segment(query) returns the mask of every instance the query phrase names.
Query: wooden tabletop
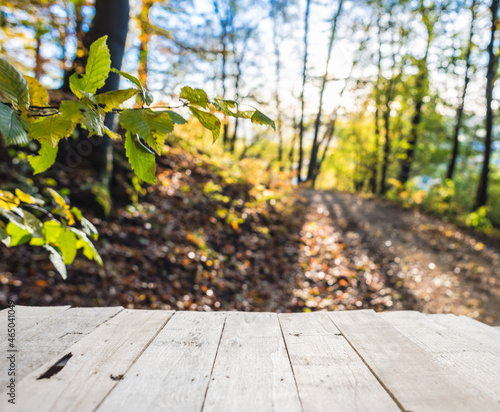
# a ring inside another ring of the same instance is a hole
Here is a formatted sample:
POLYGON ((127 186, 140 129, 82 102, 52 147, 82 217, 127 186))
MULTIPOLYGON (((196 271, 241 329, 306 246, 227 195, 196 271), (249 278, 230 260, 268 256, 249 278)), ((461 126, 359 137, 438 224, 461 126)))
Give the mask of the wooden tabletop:
POLYGON ((1 312, 0 411, 205 411, 441 411, 500 411, 500 330, 462 316, 446 315, 426 315, 416 312, 394 312, 376 313, 370 310, 292 314, 225 312, 182 312, 151 310, 130 310, 119 307, 100 308, 38 307, 15 306, 15 351, 9 352, 7 309, 1 312), (8 403, 9 365, 6 357, 15 353, 15 406, 8 403))

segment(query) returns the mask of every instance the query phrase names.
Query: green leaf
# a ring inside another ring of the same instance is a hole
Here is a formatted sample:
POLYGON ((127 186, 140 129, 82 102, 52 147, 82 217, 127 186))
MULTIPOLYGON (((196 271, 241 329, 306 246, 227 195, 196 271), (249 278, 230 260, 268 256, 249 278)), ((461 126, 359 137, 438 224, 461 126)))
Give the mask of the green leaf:
POLYGON ((18 226, 21 229, 25 229, 24 223, 21 217, 11 211, 5 210, 0 208, 0 214, 1 214, 11 222, 18 226))
POLYGON ((4 222, 0 221, 0 241, 6 245, 7 246, 11 245, 10 244, 10 237, 6 231, 4 222))
POLYGON ((89 106, 82 107, 82 111, 81 123, 84 128, 89 132, 89 136, 96 135, 100 136, 104 135, 105 131, 104 121, 105 119, 105 115, 104 111, 100 108, 94 109, 89 106))
POLYGON ((72 232, 76 234, 78 239, 76 244, 77 249, 83 248, 83 253, 89 260, 93 259, 101 265, 103 264, 102 258, 100 256, 92 242, 88 239, 85 233, 77 229, 73 228, 69 228, 72 232))
POLYGON ((255 111, 251 118, 252 123, 258 124, 271 126, 275 131, 276 129, 275 124, 273 120, 268 117, 258 110, 255 110, 255 111))
POLYGON ((71 134, 76 126, 76 122, 74 117, 64 113, 58 114, 40 119, 31 124, 28 134, 31 138, 40 142, 41 143, 48 143, 52 148, 56 147, 61 139, 65 138, 71 134))
POLYGON ((58 146, 53 147, 48 143, 41 143, 41 148, 36 156, 32 155, 28 156, 28 160, 34 170, 34 174, 38 174, 45 171, 52 166, 56 159, 57 154, 58 150, 58 146))
POLYGON ((126 135, 125 145, 126 155, 134 171, 139 178, 151 184, 156 184, 156 179, 155 175, 156 171, 155 154, 142 144, 137 135, 127 132, 126 135))
POLYGON ((237 102, 232 100, 225 100, 216 98, 212 104, 219 111, 229 116, 235 117, 237 113, 237 106, 237 102), (232 109, 236 109, 236 110, 232 110, 232 109))
POLYGON ((31 213, 24 210, 23 217, 24 224, 27 230, 33 237, 42 238, 44 237, 43 232, 43 227, 42 223, 36 216, 31 213))
POLYGON ((30 105, 35 106, 49 106, 49 95, 47 90, 38 80, 33 77, 28 76, 24 76, 27 83, 29 89, 29 93, 30 105))
POLYGON ((187 120, 177 113, 172 111, 167 111, 164 113, 168 113, 174 124, 180 124, 180 125, 188 123, 187 122, 187 120))
POLYGON ((97 40, 90 46, 88 58, 84 74, 74 73, 70 78, 70 87, 74 94, 80 98, 84 96, 81 91, 92 94, 95 94, 97 90, 104 86, 105 82, 108 77, 111 67, 111 62, 109 50, 106 44, 107 36, 103 36, 97 40))
POLYGON ((7 145, 24 145, 28 143, 29 139, 27 134, 22 125, 20 117, 16 114, 14 110, 4 104, 0 103, 0 133, 5 137, 7 145))
POLYGON ((118 70, 114 68, 110 70, 116 73, 125 78, 133 83, 137 86, 138 86, 138 90, 140 91, 141 97, 145 104, 149 106, 153 103, 153 98, 152 94, 147 91, 140 82, 137 78, 129 74, 118 70))
POLYGON ((115 108, 139 93, 141 92, 137 89, 129 88, 130 89, 112 91, 99 94, 94 97, 95 102, 105 111, 103 112, 108 112, 115 108))
POLYGON ((220 135, 221 123, 219 119, 214 115, 210 113, 197 109, 193 107, 188 107, 193 114, 200 122, 203 126, 212 132, 213 138, 213 143, 218 139, 220 135))
POLYGON ((58 246, 63 258, 63 262, 67 265, 71 264, 74 260, 76 256, 77 250, 77 238, 71 230, 67 229, 63 229, 58 239, 58 246))
POLYGON ((83 217, 82 213, 80 209, 74 206, 70 209, 70 212, 79 220, 77 221, 81 221, 82 217, 83 217))
POLYGON ((109 127, 104 126, 104 130, 105 132, 108 136, 110 138, 113 140, 121 140, 122 138, 123 137, 119 134, 115 132, 108 128, 109 127))
POLYGON ((83 231, 89 236, 95 240, 99 239, 98 238, 98 232, 94 225, 87 219, 86 218, 82 216, 80 220, 83 228, 83 231))
POLYGON ((164 112, 155 112, 150 109, 140 110, 128 109, 123 111, 120 117, 120 124, 127 130, 138 135, 154 150, 159 154, 161 154, 163 149, 165 140, 168 133, 172 132, 174 127, 173 122, 168 113, 164 112))
POLYGON ((57 244, 59 237, 60 236, 63 229, 59 221, 52 219, 53 220, 45 221, 43 224, 43 233, 45 240, 47 244, 57 244))
POLYGON ((11 103, 14 109, 20 109, 24 111, 28 110, 30 102, 29 97, 29 90, 27 82, 18 70, 17 70, 4 59, 0 57, 0 95, 3 95, 8 102, 11 103))
POLYGON ((62 277, 64 279, 68 278, 67 277, 67 270, 62 257, 59 251, 53 247, 49 245, 44 245, 43 247, 50 252, 49 258, 56 269, 62 277))
POLYGON ((209 101, 208 97, 205 91, 201 89, 197 88, 193 89, 189 86, 185 86, 181 89, 180 98, 188 100, 190 104, 196 105, 206 109, 208 107, 209 101))
POLYGON ((11 221, 7 223, 6 231, 10 238, 10 242, 9 247, 18 246, 27 243, 31 239, 31 235, 26 228, 21 228, 16 224, 11 221))
POLYGON ((42 246, 46 243, 45 242, 43 238, 37 238, 33 237, 30 241, 29 244, 35 246, 42 246))

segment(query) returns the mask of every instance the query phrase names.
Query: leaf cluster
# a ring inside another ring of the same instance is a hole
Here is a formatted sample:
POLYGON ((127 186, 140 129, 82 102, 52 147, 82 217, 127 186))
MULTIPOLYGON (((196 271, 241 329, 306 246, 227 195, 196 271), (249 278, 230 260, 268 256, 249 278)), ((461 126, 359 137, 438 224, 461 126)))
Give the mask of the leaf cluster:
POLYGON ((50 259, 56 269, 65 280, 67 273, 66 266, 73 262, 79 249, 83 251, 84 255, 90 260, 94 260, 102 265, 102 260, 91 240, 97 240, 98 236, 97 231, 93 224, 83 216, 80 210, 67 204, 63 197, 53 189, 48 189, 52 206, 48 209, 43 200, 26 193, 16 188, 14 192, 0 190, 0 215, 7 219, 7 225, 0 219, 0 241, 8 247, 12 247, 29 243, 30 245, 44 247, 50 254, 50 259))

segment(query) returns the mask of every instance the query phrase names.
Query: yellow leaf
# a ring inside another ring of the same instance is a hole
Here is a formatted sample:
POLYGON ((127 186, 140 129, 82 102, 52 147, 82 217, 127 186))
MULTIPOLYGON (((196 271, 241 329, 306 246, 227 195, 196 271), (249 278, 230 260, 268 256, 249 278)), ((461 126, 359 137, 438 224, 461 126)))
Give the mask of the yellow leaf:
POLYGON ((10 192, 6 191, 1 191, 0 189, 0 208, 4 209, 9 211, 14 209, 20 204, 20 200, 10 192))
POLYGON ((54 190, 50 188, 48 189, 47 189, 57 204, 64 209, 69 209, 69 207, 61 195, 60 195, 54 190))
POLYGON ((35 198, 30 195, 25 193, 19 189, 17 188, 16 187, 15 192, 15 193, 19 200, 24 203, 31 204, 41 204, 45 203, 42 200, 35 198))

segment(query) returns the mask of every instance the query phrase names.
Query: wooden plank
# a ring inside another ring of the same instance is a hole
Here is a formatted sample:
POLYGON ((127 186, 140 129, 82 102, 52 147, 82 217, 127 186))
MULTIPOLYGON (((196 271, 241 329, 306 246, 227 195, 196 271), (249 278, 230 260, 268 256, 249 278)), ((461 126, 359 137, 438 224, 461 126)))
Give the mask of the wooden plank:
POLYGON ((108 308, 72 308, 44 320, 40 322, 21 335, 19 341, 19 360, 16 374, 18 379, 22 379, 30 372, 35 370, 77 342, 90 333, 100 325, 124 309, 121 307, 110 307, 108 308))
POLYGON ((228 312, 226 321, 204 405, 204 411, 283 411, 287 412, 302 411, 293 374, 286 351, 277 315, 272 313, 240 313, 228 312))
POLYGON ((481 346, 474 340, 460 336, 445 326, 440 325, 434 322, 428 317, 416 312, 386 312, 378 315, 393 325, 401 333, 428 353, 433 355, 435 362, 444 368, 455 371, 459 376, 467 376, 470 385, 476 386, 483 392, 488 394, 493 398, 497 397, 500 403, 500 353, 491 349, 487 346, 481 346))
POLYGON ((223 329, 225 317, 225 313, 177 312, 126 374, 126 379, 122 380, 118 384, 99 407, 97 411, 133 411, 146 410, 150 412, 157 411, 201 411, 212 369, 223 329))
POLYGON ((432 315, 424 315, 431 318, 434 322, 447 327, 459 335, 476 341, 479 346, 488 346, 499 355, 500 353, 500 331, 492 327, 465 316, 456 316, 452 314, 434 314, 432 315))
POLYGON ((403 410, 416 411, 460 411, 481 410, 496 411, 500 409, 500 395, 493 397, 471 382, 467 375, 458 375, 450 364, 446 363, 447 353, 442 353, 443 361, 438 363, 434 354, 426 350, 399 332, 396 328, 372 311, 332 312, 328 314, 342 333, 373 372, 398 402, 403 410))
MULTIPOLYGON (((16 382, 19 382, 19 368, 23 367, 21 359, 27 353, 23 352, 7 352, 7 350, 20 350, 27 341, 26 334, 41 322, 48 319, 53 316, 63 313, 68 310, 71 306, 38 307, 34 307, 19 305, 14 306, 14 323, 15 335, 13 343, 14 347, 9 347, 8 334, 8 307, 0 312, 0 350, 2 354, 0 358, 0 369, 5 372, 0 373, 0 387, 5 389, 11 378, 17 379, 16 382), (12 354, 15 356, 15 375, 8 375, 7 371, 10 367, 10 363, 7 356, 12 354)), ((0 398, 0 405, 7 405, 7 391, 2 391, 0 398)))
MULTIPOLYGON (((70 307, 69 305, 63 306, 41 307, 34 307, 30 306, 16 305, 14 309, 15 310, 16 324, 16 334, 22 334, 41 321, 52 316, 68 310, 70 307)), ((0 312, 0 338, 3 342, 7 333, 6 328, 8 307, 0 312)))
POLYGON ((22 411, 36 411, 40 412, 49 411, 85 411, 94 410, 125 374, 130 367, 172 315, 172 311, 132 310, 124 310, 99 327, 66 350, 60 353, 35 371, 31 373, 19 383, 19 406, 22 411), (62 369, 48 379, 38 379, 65 356, 72 355, 62 369))
POLYGON ((322 312, 304 314, 280 314, 279 318, 303 407, 305 411, 322 411, 331 410, 335 404, 335 410, 344 411, 401 411, 398 406, 377 380, 332 322, 326 313, 322 312))

